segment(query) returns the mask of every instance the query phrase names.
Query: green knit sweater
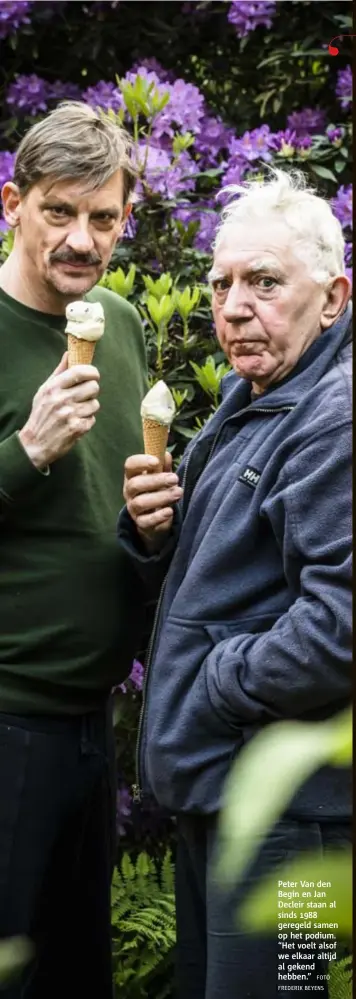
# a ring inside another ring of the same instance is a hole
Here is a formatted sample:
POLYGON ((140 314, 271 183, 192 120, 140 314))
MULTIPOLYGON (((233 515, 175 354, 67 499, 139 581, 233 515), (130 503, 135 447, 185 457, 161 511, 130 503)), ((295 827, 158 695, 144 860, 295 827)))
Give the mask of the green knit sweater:
POLYGON ((68 454, 51 464, 48 476, 34 468, 16 434, 27 421, 35 393, 59 363, 66 347, 65 318, 42 314, 19 303, 0 290, 0 711, 21 714, 74 714, 101 708, 111 688, 128 676, 140 629, 140 597, 138 583, 116 540, 117 515, 123 504, 123 467, 126 456, 143 451, 139 403, 147 390, 145 349, 141 325, 135 308, 115 294, 98 286, 86 296, 89 301, 101 301, 105 312, 105 335, 96 347, 94 362, 100 371, 100 407, 94 427, 74 445, 68 454))

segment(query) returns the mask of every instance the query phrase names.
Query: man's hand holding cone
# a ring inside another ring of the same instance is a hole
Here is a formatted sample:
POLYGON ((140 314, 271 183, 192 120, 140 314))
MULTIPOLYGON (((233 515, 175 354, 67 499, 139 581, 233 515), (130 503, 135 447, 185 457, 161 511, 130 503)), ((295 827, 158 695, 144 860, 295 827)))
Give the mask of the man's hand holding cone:
POLYGON ((156 551, 165 544, 167 534, 171 529, 174 515, 173 504, 181 498, 182 492, 177 475, 172 472, 172 459, 166 448, 170 426, 174 416, 175 408, 173 397, 164 382, 160 381, 148 393, 142 403, 141 412, 145 449, 145 454, 131 456, 125 463, 124 495, 128 510, 149 553, 156 551))

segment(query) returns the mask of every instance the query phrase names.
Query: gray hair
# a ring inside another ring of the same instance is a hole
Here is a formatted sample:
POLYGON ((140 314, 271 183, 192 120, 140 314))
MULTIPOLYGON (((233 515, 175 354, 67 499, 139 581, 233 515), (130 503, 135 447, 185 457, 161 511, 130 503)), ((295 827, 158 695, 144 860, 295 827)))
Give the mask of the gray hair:
POLYGON ((19 144, 15 161, 14 180, 23 196, 27 194, 32 187, 43 178, 51 175, 60 180, 82 178, 87 181, 88 191, 102 187, 117 170, 122 169, 124 186, 124 205, 135 187, 136 173, 132 160, 132 141, 126 130, 104 114, 79 101, 68 101, 61 103, 42 120, 31 127, 19 144))
POLYGON ((240 196, 226 205, 222 212, 214 243, 214 251, 218 249, 227 231, 234 224, 247 220, 261 220, 270 215, 285 222, 290 228, 292 232, 291 238, 296 245, 295 254, 306 263, 310 271, 310 275, 316 283, 325 284, 331 278, 345 273, 344 256, 344 239, 341 224, 334 215, 328 202, 317 194, 313 188, 307 187, 306 178, 301 171, 286 172, 275 168, 269 168, 272 177, 260 181, 252 180, 240 185, 231 185, 223 191, 240 196))

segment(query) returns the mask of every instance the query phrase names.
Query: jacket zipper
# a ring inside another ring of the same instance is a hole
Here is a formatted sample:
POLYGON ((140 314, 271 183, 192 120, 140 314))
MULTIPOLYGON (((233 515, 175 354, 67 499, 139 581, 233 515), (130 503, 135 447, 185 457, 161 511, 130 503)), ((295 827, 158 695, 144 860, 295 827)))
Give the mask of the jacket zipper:
POLYGON ((168 576, 168 571, 162 585, 155 613, 152 630, 146 655, 144 665, 144 677, 142 691, 142 701, 139 720, 136 745, 135 764, 135 782, 132 786, 133 802, 141 802, 143 794, 141 786, 140 749, 145 709, 148 677, 152 656, 153 648, 157 631, 158 622, 162 605, 166 583, 168 576))
MULTIPOLYGON (((136 803, 142 800, 143 794, 141 786, 140 757, 141 740, 146 702, 147 698, 147 689, 148 677, 152 659, 153 649, 158 627, 158 623, 168 574, 167 572, 162 585, 159 598, 156 609, 152 631, 145 659, 144 668, 144 678, 142 692, 142 702, 139 720, 136 747, 135 772, 135 782, 132 786, 133 801, 136 803)), ((287 405, 276 408, 268 407, 256 407, 250 412, 267 413, 289 412, 296 408, 292 405, 287 405)), ((221 425, 214 438, 204 466, 205 468, 211 457, 221 432, 224 427, 233 417, 229 416, 221 425)), ((189 455, 184 472, 182 483, 182 489, 184 490, 191 458, 195 448, 194 446, 189 455)), ((238 415, 242 417, 248 410, 249 409, 242 410, 238 415)))

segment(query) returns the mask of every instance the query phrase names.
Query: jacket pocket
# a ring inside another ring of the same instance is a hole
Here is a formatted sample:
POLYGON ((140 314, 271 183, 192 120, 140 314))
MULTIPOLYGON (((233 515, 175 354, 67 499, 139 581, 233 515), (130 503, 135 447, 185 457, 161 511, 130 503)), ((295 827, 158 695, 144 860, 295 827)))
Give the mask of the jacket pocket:
POLYGON ((168 618, 163 628, 153 665, 154 683, 147 682, 147 707, 144 745, 141 750, 146 789, 151 790, 161 805, 173 811, 210 810, 215 800, 217 809, 221 785, 228 769, 231 755, 242 742, 242 736, 238 729, 221 719, 210 699, 207 688, 205 662, 214 645, 207 629, 202 623, 181 621, 168 618))
POLYGON ((277 613, 265 613, 248 616, 244 615, 243 618, 219 622, 208 622, 204 626, 209 635, 213 647, 226 639, 229 639, 244 634, 258 634, 270 630, 284 611, 277 613))
MULTIPOLYGON (((256 615, 244 616, 243 619, 225 622, 208 622, 205 627, 210 639, 210 652, 217 650, 219 645, 226 643, 216 658, 205 661, 205 672, 207 692, 212 709, 217 717, 232 730, 238 730, 244 742, 248 742, 260 726, 244 725, 243 718, 237 715, 234 706, 234 691, 235 683, 233 659, 235 654, 238 660, 238 651, 235 653, 236 645, 233 640, 248 635, 258 635, 271 629, 280 615, 275 613, 256 615), (221 660, 226 656, 225 663, 221 660)), ((236 672, 236 687, 239 681, 236 672)))

